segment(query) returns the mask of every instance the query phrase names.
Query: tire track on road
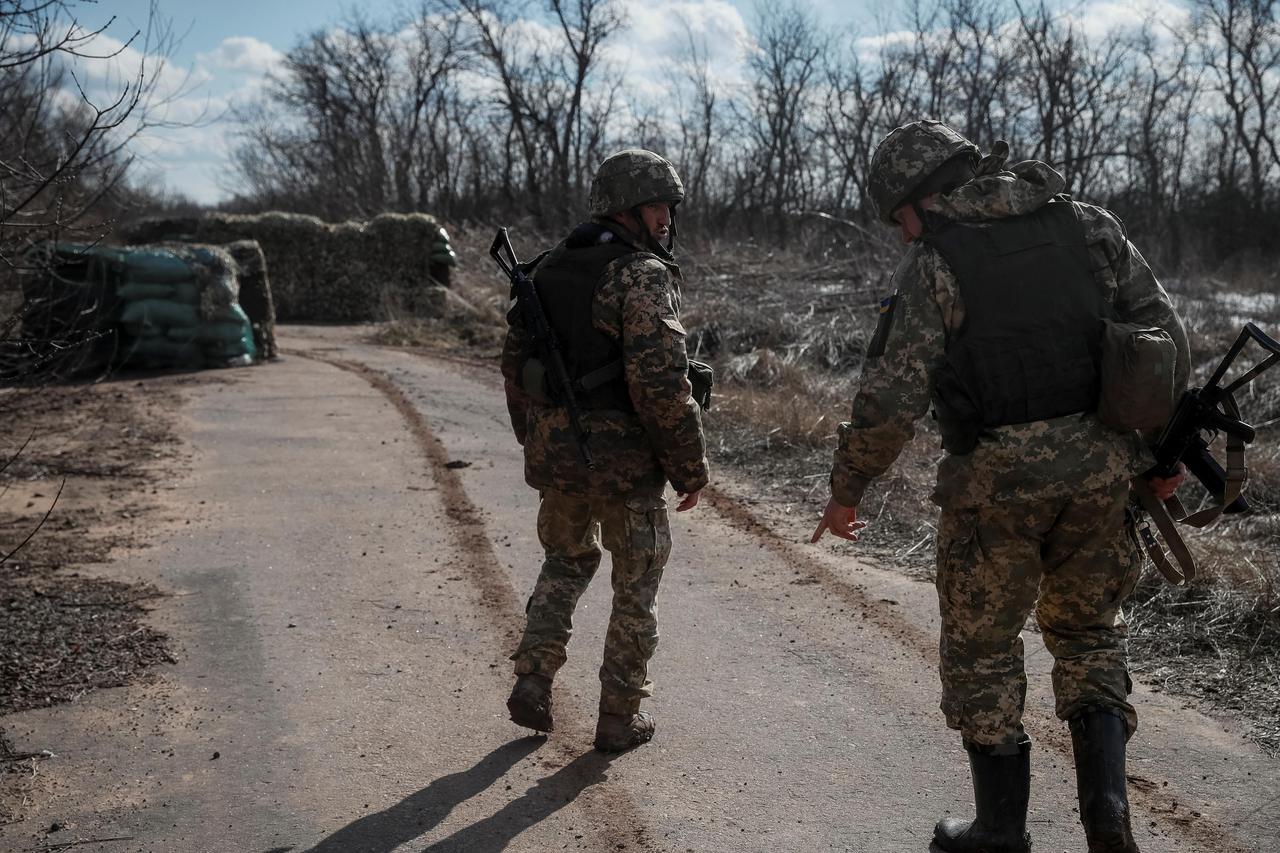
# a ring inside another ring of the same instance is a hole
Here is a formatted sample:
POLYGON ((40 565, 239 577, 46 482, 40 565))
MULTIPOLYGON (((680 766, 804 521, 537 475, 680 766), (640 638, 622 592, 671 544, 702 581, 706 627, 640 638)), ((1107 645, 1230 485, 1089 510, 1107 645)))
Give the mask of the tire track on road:
MULTIPOLYGON (((708 486, 705 492, 711 507, 731 526, 752 536, 786 565, 853 609, 887 636, 905 647, 936 672, 938 664, 937 640, 876 595, 837 575, 835 571, 794 542, 783 537, 739 499, 716 486, 708 486)), ((1146 817, 1175 837, 1180 837, 1214 853, 1256 853, 1255 849, 1242 847, 1230 840, 1235 833, 1215 819, 1194 812, 1186 805, 1189 799, 1166 780, 1162 783, 1130 784, 1130 801, 1147 813, 1146 817)), ((1056 718, 1028 709, 1026 717, 1040 732, 1036 743, 1054 749, 1071 767, 1073 763, 1072 742, 1064 724, 1056 718)), ((1143 829, 1141 815, 1134 814, 1135 832, 1143 829)))
MULTIPOLYGON (((493 616, 495 632, 504 646, 513 648, 520 636, 516 626, 523 622, 524 609, 494 551, 482 511, 470 498, 459 474, 449 466, 449 453, 423 414, 388 374, 355 361, 320 356, 292 350, 287 354, 315 360, 360 377, 382 394, 399 412, 425 458, 441 493, 441 501, 449 522, 449 533, 459 554, 466 556, 465 575, 475 585, 483 604, 493 616)), ((637 849, 642 853, 658 853, 662 850, 651 839, 647 826, 631 794, 624 787, 603 785, 595 786, 602 801, 584 800, 584 805, 609 837, 609 849, 637 849)), ((594 724, 577 713, 557 711, 557 732, 564 736, 549 739, 548 746, 555 750, 560 773, 572 763, 585 775, 602 766, 607 769, 609 757, 585 755, 580 747, 594 739, 594 724)), ((562 709, 573 705, 559 703, 562 709)))

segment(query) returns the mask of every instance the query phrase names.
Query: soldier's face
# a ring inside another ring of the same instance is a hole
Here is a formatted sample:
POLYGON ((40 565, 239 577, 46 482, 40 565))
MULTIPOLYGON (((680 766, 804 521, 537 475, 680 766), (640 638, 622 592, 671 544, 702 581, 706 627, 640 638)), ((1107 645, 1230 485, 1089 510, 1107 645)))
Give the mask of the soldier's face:
POLYGON ((903 243, 910 244, 920 237, 923 232, 923 225, 912 205, 904 205, 893 212, 892 217, 899 227, 903 243))
POLYGON ((651 202, 641 206, 640 210, 645 230, 656 240, 660 243, 665 243, 670 233, 671 215, 671 208, 667 202, 651 202))

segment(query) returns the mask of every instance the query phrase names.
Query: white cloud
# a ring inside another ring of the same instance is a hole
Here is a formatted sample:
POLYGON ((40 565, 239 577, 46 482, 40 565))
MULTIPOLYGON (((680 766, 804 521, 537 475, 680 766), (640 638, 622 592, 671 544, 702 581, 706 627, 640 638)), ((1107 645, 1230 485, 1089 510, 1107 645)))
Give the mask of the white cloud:
POLYGON ((671 73, 688 64, 691 43, 705 62, 713 84, 721 89, 731 88, 743 82, 746 58, 751 42, 749 30, 739 10, 725 0, 620 0, 619 7, 626 19, 626 28, 607 44, 606 59, 628 76, 628 82, 641 85, 647 95, 660 96, 669 84, 671 73))
POLYGON ((251 36, 235 36, 224 39, 213 51, 197 55, 197 63, 210 66, 219 71, 239 72, 251 74, 265 74, 278 68, 284 60, 284 54, 269 44, 251 36))
POLYGON ((1187 4, 1176 0, 1129 0, 1123 3, 1112 0, 1097 0, 1086 5, 1071 16, 1086 36, 1091 40, 1105 38, 1111 35, 1137 31, 1148 22, 1161 25, 1158 31, 1166 33, 1172 28, 1184 28, 1191 13, 1187 4))

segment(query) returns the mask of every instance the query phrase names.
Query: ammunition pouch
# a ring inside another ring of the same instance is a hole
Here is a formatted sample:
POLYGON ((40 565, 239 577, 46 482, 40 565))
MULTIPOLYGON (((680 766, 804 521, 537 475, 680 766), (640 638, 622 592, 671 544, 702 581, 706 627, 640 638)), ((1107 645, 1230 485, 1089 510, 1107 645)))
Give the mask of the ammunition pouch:
POLYGON ((1174 370, 1176 361, 1176 347, 1170 335, 1163 329, 1104 320, 1101 365, 1101 385, 1097 410, 1099 420, 1108 427, 1120 431, 1157 429, 1168 423, 1175 410, 1174 370))
POLYGON ((520 379, 521 388, 534 404, 546 406, 556 405, 549 386, 546 368, 542 360, 536 357, 528 357, 522 367, 520 379))
POLYGON ((711 366, 703 362, 690 359, 688 363, 688 378, 692 388, 691 397, 704 410, 711 409, 712 389, 714 382, 714 371, 711 366))

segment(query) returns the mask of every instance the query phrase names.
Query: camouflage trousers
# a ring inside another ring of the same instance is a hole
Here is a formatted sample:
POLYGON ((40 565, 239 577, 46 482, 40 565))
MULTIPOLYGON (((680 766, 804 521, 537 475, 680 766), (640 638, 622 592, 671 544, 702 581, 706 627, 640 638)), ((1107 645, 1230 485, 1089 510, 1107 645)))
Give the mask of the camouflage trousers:
POLYGON ((601 563, 602 547, 611 554, 613 598, 601 669, 601 712, 617 714, 636 713, 642 698, 652 695, 652 685, 647 678, 647 665, 657 646, 656 595, 671 546, 669 523, 665 501, 660 494, 645 497, 577 496, 546 489, 543 493, 538 518, 538 533, 545 552, 543 567, 527 606, 527 624, 521 641, 513 656, 516 674, 539 673, 552 678, 564 663, 576 605, 601 563))
POLYGON ((1143 560, 1124 523, 1128 484, 1043 501, 943 511, 938 536, 937 587, 941 614, 940 671, 943 690, 941 706, 949 725, 975 744, 993 746, 1025 741, 1022 724, 1026 687, 1021 630, 1034 609, 1046 646, 1054 659, 1052 678, 1057 715, 1065 721, 1091 706, 1109 707, 1123 713, 1131 734, 1137 726, 1136 712, 1126 699, 1132 689, 1127 670, 1127 634, 1120 607, 1137 583, 1143 560))

